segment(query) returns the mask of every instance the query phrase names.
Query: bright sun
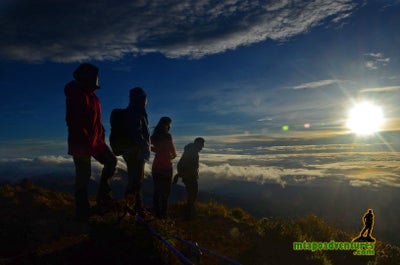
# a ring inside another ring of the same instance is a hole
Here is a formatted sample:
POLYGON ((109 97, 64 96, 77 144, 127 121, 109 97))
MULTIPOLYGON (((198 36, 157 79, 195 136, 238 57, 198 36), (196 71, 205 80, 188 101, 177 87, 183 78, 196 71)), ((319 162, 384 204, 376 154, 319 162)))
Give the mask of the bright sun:
POLYGON ((380 131, 384 119, 383 117, 383 113, 381 108, 368 102, 362 102, 357 104, 350 110, 347 122, 347 127, 354 133, 361 135, 369 135, 380 131))

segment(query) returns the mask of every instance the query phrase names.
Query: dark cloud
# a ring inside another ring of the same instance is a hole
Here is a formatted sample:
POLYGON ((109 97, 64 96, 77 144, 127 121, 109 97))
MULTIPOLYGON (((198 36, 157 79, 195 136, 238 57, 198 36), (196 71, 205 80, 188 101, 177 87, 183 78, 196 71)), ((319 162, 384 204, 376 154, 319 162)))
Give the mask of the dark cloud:
POLYGON ((308 31, 314 26, 329 22, 336 23, 354 10, 356 4, 349 0, 339 1, 326 0, 318 1, 241 1, 235 0, 225 1, 191 0, 115 1, 108 0, 98 1, 37 0, 37 1, 23 0, 19 1, 7 1, 1 4, 0 19, 0 55, 10 59, 29 61, 42 61, 71 62, 91 59, 104 60, 116 60, 128 54, 159 52, 169 57, 186 57, 197 58, 269 39, 283 40, 308 31))

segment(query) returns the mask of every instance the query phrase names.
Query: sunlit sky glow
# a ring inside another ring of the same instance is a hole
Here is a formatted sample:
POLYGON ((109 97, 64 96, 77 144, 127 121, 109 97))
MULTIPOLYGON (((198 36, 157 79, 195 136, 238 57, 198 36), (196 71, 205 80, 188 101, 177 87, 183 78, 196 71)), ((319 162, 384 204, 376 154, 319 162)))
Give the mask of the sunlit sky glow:
POLYGON ((355 105, 349 112, 347 123, 347 127, 353 132, 360 135, 368 135, 379 132, 384 122, 384 117, 383 112, 381 107, 375 105, 368 102, 360 102, 355 104, 355 105))
POLYGON ((400 6, 398 1, 215 1, 174 1, 170 0, 126 1, 118 5, 109 0, 96 3, 89 1, 1 1, 0 6, 0 86, 3 92, 0 98, 0 160, 0 173, 12 168, 22 168, 39 157, 72 163, 66 153, 66 137, 64 85, 72 79, 72 72, 80 62, 91 62, 100 67, 100 88, 97 93, 102 102, 104 123, 108 137, 110 129, 109 118, 112 108, 127 106, 129 88, 141 85, 149 95, 148 111, 151 126, 155 125, 161 116, 168 115, 173 119, 172 133, 179 151, 196 136, 206 137, 206 147, 203 153, 202 171, 210 175, 258 180, 270 178, 279 183, 288 181, 285 176, 304 176, 308 179, 332 176, 345 178, 355 185, 375 185, 387 183, 399 173, 393 162, 397 162, 400 98, 400 37, 398 33, 400 6), (374 122, 374 113, 367 117, 368 122, 356 125, 363 131, 355 131, 354 124, 365 118, 349 118, 349 114, 356 104, 363 101, 371 102, 381 110, 384 116, 379 125, 374 122), (363 167, 370 169, 381 168, 378 174, 364 174, 363 167), (351 164, 339 158, 351 155, 358 158, 351 164), (292 159, 304 162, 295 166, 290 163, 292 159), (281 147, 280 156, 288 156, 280 161, 276 153, 281 147), (373 124, 378 127, 364 127, 373 124), (329 155, 332 161, 325 159, 329 155))

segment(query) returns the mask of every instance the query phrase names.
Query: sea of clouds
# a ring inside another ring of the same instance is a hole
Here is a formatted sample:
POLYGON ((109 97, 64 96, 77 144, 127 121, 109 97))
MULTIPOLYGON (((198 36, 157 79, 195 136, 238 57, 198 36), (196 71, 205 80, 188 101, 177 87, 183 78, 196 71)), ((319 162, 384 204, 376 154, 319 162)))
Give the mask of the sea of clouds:
MULTIPOLYGON (((215 179, 247 181, 261 184, 266 183, 277 183, 284 187, 285 185, 328 184, 333 181, 344 183, 355 187, 366 186, 377 188, 382 186, 391 187, 400 187, 400 153, 393 151, 379 151, 371 149, 371 145, 339 144, 284 146, 257 146, 220 148, 220 146, 215 148, 211 145, 200 153, 200 178, 203 183, 211 182, 215 179)), ((31 158, 0 159, 0 178, 13 182, 26 178, 54 175, 74 176, 74 165, 71 156, 60 156, 50 155, 31 158)), ((93 159, 92 164, 92 174, 94 180, 101 175, 102 165, 93 159)), ((119 172, 126 171, 126 165, 121 157, 118 158, 116 179, 120 177, 119 172)), ((151 175, 151 160, 145 167, 146 175, 151 175)), ((174 164, 179 160, 179 155, 174 164)))

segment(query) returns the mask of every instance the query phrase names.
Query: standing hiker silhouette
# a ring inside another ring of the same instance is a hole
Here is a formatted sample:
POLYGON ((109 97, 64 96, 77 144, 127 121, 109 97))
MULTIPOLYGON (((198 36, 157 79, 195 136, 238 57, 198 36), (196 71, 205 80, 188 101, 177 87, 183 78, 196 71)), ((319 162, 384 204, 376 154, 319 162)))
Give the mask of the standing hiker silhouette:
POLYGON ((116 167, 117 159, 105 142, 105 131, 102 122, 101 103, 94 91, 100 88, 98 75, 99 69, 94 65, 87 63, 82 63, 73 73, 74 80, 66 84, 64 91, 66 98, 66 121, 68 129, 68 152, 73 158, 76 176, 75 179, 75 192, 76 218, 83 221, 87 220, 91 213, 91 209, 88 199, 88 187, 91 174, 91 157, 94 158, 103 165, 99 188, 96 201, 99 206, 107 203, 112 200, 110 183, 116 167))

